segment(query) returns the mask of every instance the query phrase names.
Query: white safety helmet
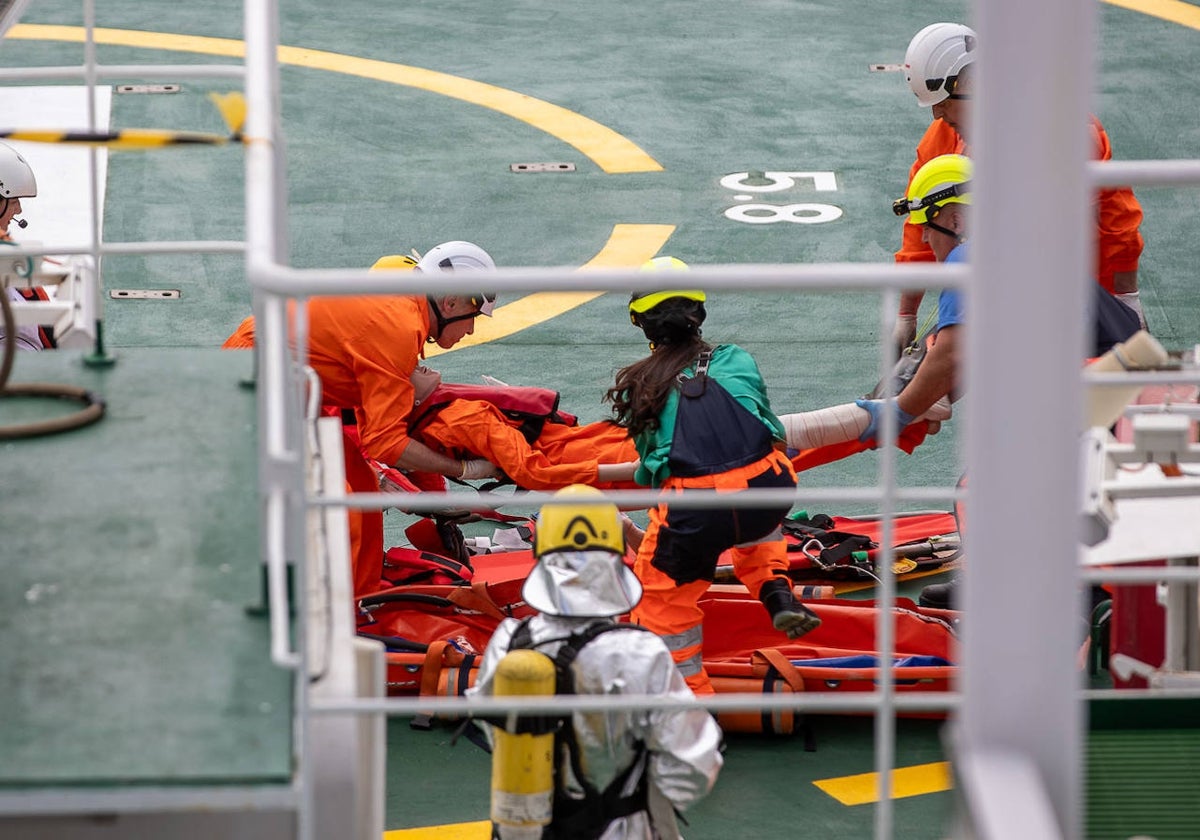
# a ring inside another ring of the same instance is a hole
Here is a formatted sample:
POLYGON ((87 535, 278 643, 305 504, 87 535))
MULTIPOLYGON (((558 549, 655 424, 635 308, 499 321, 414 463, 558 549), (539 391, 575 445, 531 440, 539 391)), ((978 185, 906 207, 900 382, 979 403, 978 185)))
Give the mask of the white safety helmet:
MULTIPOLYGON (((479 246, 465 241, 449 241, 435 246, 422 256, 417 263, 415 270, 424 273, 435 273, 445 271, 459 271, 490 270, 495 269, 495 263, 489 254, 479 246)), ((470 295, 470 302, 477 309, 474 313, 447 318, 443 316, 434 299, 430 297, 439 326, 438 330, 439 334, 447 324, 481 315, 491 317, 495 306, 496 294, 491 291, 478 291, 470 295)))
POLYGON ((33 171, 23 156, 12 147, 0 142, 0 197, 7 199, 33 197, 37 196, 37 186, 33 171))
POLYGON ((964 25, 946 22, 938 22, 925 27, 914 36, 908 47, 905 58, 905 74, 909 85, 922 107, 930 107, 944 100, 953 93, 953 87, 958 75, 963 68, 974 61, 977 44, 976 32, 964 25))
POLYGON ((495 263, 489 254, 479 246, 465 241, 449 241, 435 246, 423 255, 418 262, 417 269, 423 272, 434 272, 442 270, 467 269, 495 269, 495 263))

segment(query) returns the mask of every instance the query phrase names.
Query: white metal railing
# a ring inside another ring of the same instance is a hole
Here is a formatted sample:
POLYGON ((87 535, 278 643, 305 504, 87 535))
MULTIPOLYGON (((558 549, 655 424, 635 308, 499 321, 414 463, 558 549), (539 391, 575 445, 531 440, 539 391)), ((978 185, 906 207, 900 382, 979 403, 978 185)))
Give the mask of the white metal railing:
POLYGON ((74 80, 131 79, 142 79, 160 81, 164 79, 179 80, 190 80, 202 78, 244 79, 244 67, 240 64, 152 65, 105 65, 97 63, 90 65, 86 63, 81 65, 20 68, 0 68, 0 81, 74 80))
MULTIPOLYGON (((970 780, 968 814, 980 836, 1003 836, 988 827, 1012 817, 995 804, 1028 809, 1027 827, 1039 837, 1080 838, 1082 723, 1069 604, 1083 576, 1074 562, 1078 538, 1060 523, 1077 521, 1077 436, 1082 400, 1080 303, 1084 298, 1089 191, 1100 184, 1200 184, 1200 164, 1192 160, 1088 164, 1084 128, 1091 87, 1093 0, 1069 0, 1048 6, 1039 0, 1012 0, 1005 4, 974 3, 975 24, 987 35, 982 44, 976 155, 978 188, 972 266, 818 265, 693 267, 692 281, 711 289, 885 289, 885 306, 898 290, 918 285, 965 286, 971 294, 967 379, 990 384, 970 391, 964 439, 970 468, 971 568, 962 603, 973 624, 962 651, 962 695, 897 696, 887 669, 878 692, 857 697, 717 697, 704 702, 710 709, 802 708, 877 712, 877 768, 884 786, 892 765, 894 717, 897 710, 957 708, 956 744, 970 780), (1014 553, 1007 538, 1016 493, 1022 500, 1022 526, 1042 547, 1041 553, 1014 553), (1021 342, 1010 342, 1003 316, 1013 300, 1031 300, 1021 342), (1010 246, 1013 241, 1037 243, 1037 260, 1010 246), (1014 677, 1024 677, 1035 689, 1007 691, 1014 677), (1016 788, 996 791, 996 778, 1015 780, 1016 788), (1010 410, 1033 402, 1038 414, 1010 410), (1022 62, 998 62, 1001 55, 1022 55, 1022 62)), ((276 3, 247 3, 247 274, 261 315, 259 361, 262 401, 264 491, 281 493, 294 474, 299 417, 293 406, 299 385, 287 347, 283 300, 333 293, 416 293, 430 291, 425 277, 369 274, 364 270, 295 269, 286 265, 282 147, 278 119, 276 3)), ((595 271, 582 276, 567 268, 500 268, 488 281, 498 291, 632 289, 645 280, 634 271, 595 271)), ((875 487, 797 491, 789 500, 878 501, 889 515, 898 501, 957 499, 954 489, 895 487, 894 451, 881 449, 880 479, 875 487)), ((431 698, 394 699, 312 704, 311 713, 376 712, 405 715, 432 708, 431 698)), ((660 698, 570 698, 519 701, 530 711, 670 705, 660 698)), ((390 494, 328 495, 303 499, 305 506, 385 507, 396 499, 390 494)), ((445 712, 512 712, 515 701, 447 698, 435 702, 445 712)), ((403 500, 415 512, 461 503, 461 494, 424 494, 403 500)), ((892 802, 885 789, 876 812, 876 838, 892 836, 892 802)), ((877 632, 884 661, 892 654, 891 626, 882 610, 877 632)), ((609 494, 622 503, 651 504, 656 494, 609 494)), ((785 494, 754 491, 739 495, 738 504, 751 504, 785 494)), ((1171 375, 1142 374, 1119 381, 1179 381, 1171 375)), ((467 285, 451 278, 438 283, 438 292, 464 291, 467 285)), ((472 505, 513 504, 511 497, 480 497, 472 505)), ((704 494, 684 494, 678 504, 705 506, 704 494)), ((894 580, 883 576, 881 599, 894 596, 894 580)), ((538 504, 549 498, 532 493, 522 503, 538 504)), ((884 538, 884 568, 889 567, 890 542, 884 538)), ((301 518, 304 506, 292 506, 286 515, 301 518)))

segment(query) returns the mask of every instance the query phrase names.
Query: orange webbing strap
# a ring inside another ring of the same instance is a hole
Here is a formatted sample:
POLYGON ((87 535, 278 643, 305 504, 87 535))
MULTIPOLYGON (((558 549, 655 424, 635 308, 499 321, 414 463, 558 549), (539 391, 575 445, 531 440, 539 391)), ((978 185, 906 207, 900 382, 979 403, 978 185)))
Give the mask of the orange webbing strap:
POLYGON ((792 663, 780 650, 772 648, 755 650, 751 655, 751 662, 756 674, 760 671, 766 672, 767 668, 773 668, 796 694, 805 691, 804 679, 792 663))
MULTIPOLYGON (((780 650, 772 648, 763 648, 753 652, 751 656, 752 668, 756 673, 760 670, 764 672, 763 676, 769 676, 771 670, 777 672, 795 694, 805 692, 805 686, 803 678, 793 664, 780 650)), ((805 751, 812 752, 816 750, 815 734, 809 725, 802 722, 800 726, 803 733, 805 751)), ((797 721, 803 721, 803 714, 797 711, 796 716, 797 721)))
MULTIPOLYGON (((439 677, 443 668, 447 665, 460 665, 466 656, 444 639, 429 643, 421 671, 421 681, 419 691, 419 696, 436 696, 438 692, 439 677)), ((429 711, 421 711, 410 722, 410 728, 426 730, 431 729, 434 713, 429 711)))
POLYGON ((473 580, 469 587, 461 586, 454 586, 446 597, 459 608, 477 612, 494 619, 501 620, 509 616, 493 601, 485 581, 473 580))

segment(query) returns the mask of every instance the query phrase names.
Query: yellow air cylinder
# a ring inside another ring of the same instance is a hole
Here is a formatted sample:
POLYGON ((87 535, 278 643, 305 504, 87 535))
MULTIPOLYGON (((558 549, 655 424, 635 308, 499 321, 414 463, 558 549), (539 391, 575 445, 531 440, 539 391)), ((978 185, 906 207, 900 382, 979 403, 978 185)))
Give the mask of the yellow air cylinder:
MULTIPOLYGON (((492 760, 491 813, 495 836, 507 840, 534 840, 541 837, 543 828, 551 822, 553 798, 554 733, 545 725, 545 719, 518 718, 516 734, 494 727, 494 747, 492 760)), ((494 680, 494 693, 497 697, 554 695, 555 691, 555 666, 546 655, 532 650, 509 651, 498 665, 494 680)))

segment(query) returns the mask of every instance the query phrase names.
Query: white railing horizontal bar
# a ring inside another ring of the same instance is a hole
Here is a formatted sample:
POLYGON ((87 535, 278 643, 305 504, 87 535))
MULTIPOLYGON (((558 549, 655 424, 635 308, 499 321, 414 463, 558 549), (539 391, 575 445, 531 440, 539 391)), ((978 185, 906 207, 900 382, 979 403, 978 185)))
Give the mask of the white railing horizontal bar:
MULTIPOLYGON (((157 82, 165 79, 180 80, 206 78, 226 78, 243 79, 245 74, 242 64, 153 65, 95 65, 96 79, 143 79, 157 82)), ((89 69, 85 65, 15 68, 0 68, 0 80, 17 80, 24 81, 74 79, 86 81, 89 69)))
MULTIPOLYGON (((102 255, 120 255, 194 253, 224 253, 238 255, 245 253, 245 245, 244 241, 228 240, 209 240, 201 241, 123 242, 109 242, 100 244, 98 252, 102 255)), ((49 255, 60 256, 93 254, 95 250, 89 246, 58 246, 52 243, 24 244, 4 250, 5 256, 38 256, 49 255)))
POLYGON ((1200 698, 1200 686, 1192 688, 1137 688, 1115 689, 1087 689, 1082 692, 1083 700, 1111 700, 1116 699, 1124 701, 1155 699, 1183 699, 1200 698))
MULTIPOLYGON (((570 695, 490 697, 428 697, 412 696, 354 700, 314 700, 310 707, 313 713, 382 713, 390 715, 413 715, 418 713, 490 715, 500 713, 534 714, 623 710, 705 708, 714 711, 761 711, 794 709, 804 711, 840 712, 877 711, 881 704, 879 691, 846 693, 826 692, 783 693, 767 695, 758 693, 707 695, 692 700, 651 695, 570 695)), ((893 704, 898 711, 949 711, 957 708, 962 699, 957 692, 907 692, 894 695, 893 704)))
POLYGON ((215 812, 240 812, 293 810, 298 800, 298 791, 291 785, 246 785, 230 787, 206 785, 104 787, 100 785, 5 791, 0 793, 0 816, 78 815, 194 812, 200 810, 215 812))
POLYGON ((1200 160, 1177 160, 1098 161, 1088 162, 1090 182, 1097 187, 1116 186, 1183 186, 1200 184, 1200 160))
POLYGON ((100 254, 113 255, 117 254, 132 255, 187 253, 210 253, 239 255, 245 253, 245 242, 234 240, 207 240, 203 241, 119 242, 101 243, 100 254))
POLYGON ((1094 567, 1086 566, 1081 569, 1081 577, 1083 581, 1091 583, 1126 583, 1187 582, 1200 583, 1200 567, 1163 566, 1159 567, 1094 567))
POLYGON ((1124 481, 1103 482, 1103 492, 1114 499, 1125 498, 1135 499, 1150 498, 1169 498, 1188 497, 1200 495, 1200 478, 1188 476, 1172 478, 1168 481, 1140 480, 1135 478, 1124 481))
MULTIPOLYGON (((650 508, 666 501, 681 509, 717 509, 738 506, 810 505, 814 503, 875 502, 882 498, 884 491, 881 487, 859 488, 834 487, 830 488, 803 488, 797 491, 765 489, 720 493, 704 491, 665 494, 656 490, 605 491, 605 498, 623 508, 650 508)), ((547 504, 569 503, 571 499, 557 498, 551 493, 534 492, 511 495, 492 493, 441 492, 424 492, 416 493, 360 493, 307 497, 307 504, 322 507, 345 507, 351 509, 374 509, 395 507, 409 512, 430 512, 448 510, 492 510, 511 507, 534 508, 547 504)), ((893 489, 893 498, 898 501, 950 501, 965 497, 965 491, 951 487, 911 487, 893 489)))
MULTIPOLYGON (((412 696, 357 700, 315 701, 310 707, 311 712, 325 714, 352 714, 383 713, 391 715, 412 715, 420 713, 487 715, 494 712, 509 713, 582 712, 639 709, 688 708, 697 705, 713 711, 765 711, 796 709, 803 711, 842 712, 875 711, 880 705, 880 692, 835 693, 808 692, 801 694, 727 694, 698 697, 693 701, 646 695, 628 695, 617 697, 598 695, 494 697, 428 697, 412 696)), ((1079 694, 1081 700, 1134 700, 1200 697, 1200 687, 1194 688, 1083 689, 1079 694)), ((900 711, 953 711, 962 704, 961 692, 906 692, 893 695, 895 710, 900 711)))
MULTIPOLYGON (((254 260, 251 254, 250 283, 262 291, 291 296, 363 294, 448 294, 478 291, 481 285, 494 292, 539 291, 629 291, 648 287, 648 275, 636 269, 579 269, 575 267, 500 267, 493 272, 445 273, 433 277, 410 271, 381 272, 362 269, 296 269, 254 260)), ((753 265, 692 265, 688 275, 688 285, 706 289, 801 291, 806 290, 872 291, 884 288, 945 287, 966 285, 970 272, 967 266, 932 263, 897 263, 753 265)))
MULTIPOLYGON (((1162 385, 1192 383, 1200 383, 1200 368, 1192 368, 1184 370, 1101 372, 1083 372, 1083 382, 1089 386, 1108 387, 1139 385, 1162 385)), ((1139 407, 1140 411, 1151 411, 1151 407, 1139 407)))

